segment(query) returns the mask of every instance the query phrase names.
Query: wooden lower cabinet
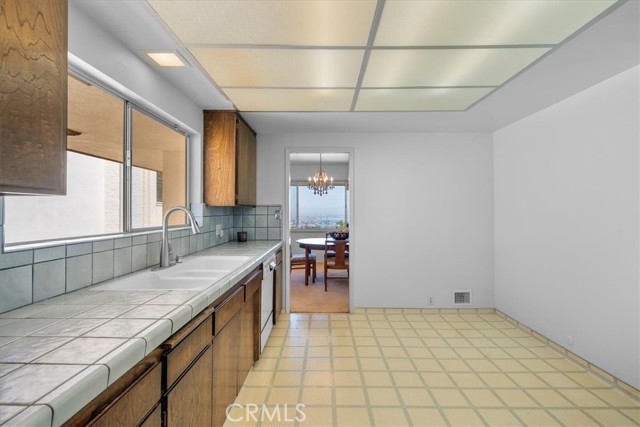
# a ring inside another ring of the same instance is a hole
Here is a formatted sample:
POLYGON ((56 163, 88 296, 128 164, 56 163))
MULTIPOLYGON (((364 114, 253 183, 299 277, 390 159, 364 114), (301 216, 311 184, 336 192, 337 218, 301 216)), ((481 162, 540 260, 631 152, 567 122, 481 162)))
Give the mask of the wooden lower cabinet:
POLYGON ((158 427, 162 426, 162 407, 159 403, 154 410, 147 417, 139 427, 158 427))
POLYGON ((212 426, 212 396, 213 390, 212 383, 212 347, 209 346, 168 393, 166 397, 166 427, 207 426, 212 426))
POLYGON ((226 411, 228 406, 234 402, 238 391, 237 385, 238 365, 238 357, 239 349, 237 345, 241 327, 241 318, 239 314, 236 314, 215 337, 213 341, 213 408, 213 426, 218 427, 222 427, 226 419, 226 411))
POLYGON ((279 250, 276 254, 276 267, 274 281, 274 301, 273 308, 274 306, 273 321, 274 325, 277 324, 277 320, 282 310, 283 304, 283 263, 282 250, 279 250))

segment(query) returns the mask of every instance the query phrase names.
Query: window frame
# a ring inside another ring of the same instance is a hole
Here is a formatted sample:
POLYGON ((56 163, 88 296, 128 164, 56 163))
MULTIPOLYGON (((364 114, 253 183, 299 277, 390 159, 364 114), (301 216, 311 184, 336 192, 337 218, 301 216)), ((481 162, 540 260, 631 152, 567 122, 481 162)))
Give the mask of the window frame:
MULTIPOLYGON (((134 109, 182 135, 185 139, 185 204, 189 207, 191 197, 190 180, 191 134, 179 125, 168 121, 138 103, 133 101, 121 91, 104 83, 97 77, 70 66, 67 71, 68 75, 82 82, 96 87, 123 102, 123 152, 122 201, 123 205, 120 213, 122 221, 122 230, 116 233, 108 233, 38 240, 22 242, 8 243, 4 241, 4 236, 0 236, 0 253, 6 253, 19 250, 43 248, 63 244, 79 243, 154 233, 162 230, 162 225, 153 227, 137 228, 132 227, 132 149, 132 126, 134 109)), ((172 230, 188 229, 188 223, 168 227, 172 230)), ((3 232, 7 224, 3 224, 3 232)))
MULTIPOLYGON (((295 200, 295 226, 292 225, 291 216, 289 211, 289 226, 290 230, 299 231, 307 231, 312 232, 314 231, 323 232, 337 229, 336 227, 326 228, 327 227, 307 228, 303 228, 299 226, 300 220, 299 221, 300 207, 300 200, 299 193, 300 187, 308 187, 308 182, 304 181, 290 181, 289 187, 290 191, 292 187, 296 187, 295 200)), ((347 181, 334 181, 334 186, 344 187, 344 219, 345 223, 349 223, 349 185, 347 181)), ((291 199, 290 194, 289 197, 291 199)))

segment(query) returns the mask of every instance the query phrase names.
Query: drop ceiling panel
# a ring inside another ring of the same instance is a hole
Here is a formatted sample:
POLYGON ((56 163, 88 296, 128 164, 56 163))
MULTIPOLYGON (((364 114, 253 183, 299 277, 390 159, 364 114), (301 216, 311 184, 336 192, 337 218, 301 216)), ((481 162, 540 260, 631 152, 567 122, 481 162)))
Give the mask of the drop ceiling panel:
POLYGON ((319 88, 342 87, 355 87, 365 50, 286 49, 245 49, 223 48, 193 48, 189 50, 220 87, 248 86, 277 87, 308 87, 319 88))
POLYGON ((375 40, 375 46, 420 46, 427 45, 438 46, 552 44, 559 43, 615 3, 615 0, 563 0, 559 1, 521 0, 514 1, 492 0, 473 1, 463 0, 433 1, 402 1, 386 0, 375 40))
POLYGON ((170 1, 148 0, 150 4, 184 44, 238 44, 326 46, 366 46, 377 1, 371 0, 346 1, 342 0, 304 1, 229 0, 225 1, 170 1))
POLYGON ((428 89, 361 89, 355 111, 457 111, 464 110, 490 92, 493 88, 430 88, 428 89))
POLYGON ((349 111, 354 93, 354 89, 262 89, 240 88, 228 88, 224 90, 241 111, 349 111))
POLYGON ((526 49, 472 49, 398 50, 376 50, 372 52, 363 82, 363 87, 396 87, 419 86, 459 86, 500 85, 549 50, 545 48, 528 48, 526 49))

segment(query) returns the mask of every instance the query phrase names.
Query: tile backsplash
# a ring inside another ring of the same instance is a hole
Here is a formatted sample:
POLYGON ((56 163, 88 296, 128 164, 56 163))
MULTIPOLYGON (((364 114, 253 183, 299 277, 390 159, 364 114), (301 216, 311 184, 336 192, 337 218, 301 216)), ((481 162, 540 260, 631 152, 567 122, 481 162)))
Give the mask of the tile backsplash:
MULTIPOLYGON (((97 238, 93 240, 25 250, 6 252, 0 251, 0 313, 134 272, 158 264, 161 238, 161 231, 116 238, 97 238)), ((174 254, 186 255, 235 240, 238 231, 246 231, 248 240, 280 240, 282 235, 280 215, 282 209, 280 205, 250 207, 203 207, 201 232, 194 236, 189 229, 170 231, 169 235, 174 254), (216 224, 222 225, 223 237, 218 237, 215 233, 216 224)), ((0 250, 4 247, 2 238, 4 225, 3 198, 0 196, 0 250)))

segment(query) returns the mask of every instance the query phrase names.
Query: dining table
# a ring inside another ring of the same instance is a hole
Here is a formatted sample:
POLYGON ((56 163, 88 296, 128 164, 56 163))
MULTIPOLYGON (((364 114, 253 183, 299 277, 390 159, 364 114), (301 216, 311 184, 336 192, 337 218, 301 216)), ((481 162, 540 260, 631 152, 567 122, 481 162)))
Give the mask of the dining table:
MULTIPOLYGON (((326 238, 306 238, 295 240, 299 247, 305 249, 305 285, 308 285, 309 276, 310 272, 310 268, 309 257, 312 250, 320 250, 324 251, 325 245, 330 247, 334 245, 334 238, 326 238)), ((347 247, 349 244, 347 239, 347 241, 347 247)))

